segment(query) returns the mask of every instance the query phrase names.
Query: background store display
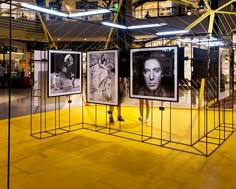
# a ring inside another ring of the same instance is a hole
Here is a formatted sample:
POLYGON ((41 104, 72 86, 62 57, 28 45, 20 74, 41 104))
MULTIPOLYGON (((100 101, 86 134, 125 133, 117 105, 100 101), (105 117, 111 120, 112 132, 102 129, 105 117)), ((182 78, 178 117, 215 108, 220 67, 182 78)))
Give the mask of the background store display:
POLYGON ((49 72, 48 79, 48 95, 49 97, 58 96, 69 95, 81 93, 82 84, 81 73, 82 72, 81 67, 81 52, 71 51, 67 51, 49 50, 48 56, 49 55, 48 61, 49 59, 49 63, 48 68, 49 66, 48 74, 49 72))
POLYGON ((117 105, 118 103, 118 51, 116 50, 111 50, 109 51, 91 51, 87 53, 87 101, 91 103, 97 103, 111 105, 117 105))
POLYGON ((219 51, 219 57, 218 82, 218 100, 221 100, 229 96, 230 94, 229 86, 230 82, 230 52, 229 48, 220 48, 219 51))
POLYGON ((119 77, 124 77, 129 78, 130 74, 130 51, 129 49, 125 50, 127 49, 123 49, 119 50, 119 77))
POLYGON ((165 47, 147 48, 135 49, 131 49, 131 53, 130 82, 130 93, 131 97, 137 98, 141 98, 157 100, 174 101, 178 101, 178 96, 177 73, 177 46, 173 46, 171 47, 165 47), (166 92, 165 95, 158 93, 152 91, 152 93, 148 92, 148 87, 145 85, 143 67, 146 58, 150 56, 158 61, 160 65, 162 73, 161 85, 163 89, 164 87, 166 92))

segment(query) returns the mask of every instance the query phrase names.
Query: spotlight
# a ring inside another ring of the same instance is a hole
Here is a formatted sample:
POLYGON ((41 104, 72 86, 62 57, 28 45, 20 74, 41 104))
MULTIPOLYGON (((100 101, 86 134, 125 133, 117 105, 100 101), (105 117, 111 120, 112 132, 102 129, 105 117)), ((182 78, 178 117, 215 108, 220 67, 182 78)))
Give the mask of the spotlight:
POLYGON ((199 8, 199 10, 204 9, 204 7, 205 5, 203 0, 200 0, 198 4, 199 8))
POLYGON ((192 8, 193 7, 189 6, 187 8, 187 14, 189 17, 192 13, 192 8))

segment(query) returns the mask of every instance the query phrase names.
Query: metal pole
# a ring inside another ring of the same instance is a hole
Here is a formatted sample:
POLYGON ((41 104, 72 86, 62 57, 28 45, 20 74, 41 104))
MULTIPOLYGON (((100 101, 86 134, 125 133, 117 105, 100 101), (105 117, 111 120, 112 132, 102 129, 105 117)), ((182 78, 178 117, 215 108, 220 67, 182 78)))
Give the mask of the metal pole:
POLYGON ((8 76, 8 91, 9 95, 8 108, 8 152, 7 169, 7 189, 10 189, 10 163, 11 147, 11 127, 11 89, 12 85, 11 80, 11 63, 12 55, 11 57, 12 45, 12 0, 10 0, 10 9, 9 26, 9 59, 8 76))

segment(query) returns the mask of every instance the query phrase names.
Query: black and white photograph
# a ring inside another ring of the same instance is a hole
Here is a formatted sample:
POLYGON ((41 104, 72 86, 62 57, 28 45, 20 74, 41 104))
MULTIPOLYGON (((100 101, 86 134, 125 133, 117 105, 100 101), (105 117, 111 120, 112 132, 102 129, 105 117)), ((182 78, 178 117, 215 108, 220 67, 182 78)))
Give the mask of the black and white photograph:
POLYGON ((218 82, 218 100, 221 100, 229 96, 230 94, 229 86, 230 80, 230 50, 227 48, 220 47, 219 50, 219 57, 218 82))
POLYGON ((172 101, 177 102, 178 100, 177 70, 177 52, 178 46, 171 46, 169 47, 142 48, 138 49, 131 49, 130 58, 130 97, 137 98, 141 98, 153 100, 168 101, 172 101))
POLYGON ((48 79, 49 77, 48 87, 49 85, 48 96, 50 97, 61 96, 77 94, 80 94, 82 90, 81 65, 81 52, 73 51, 72 51, 71 51, 49 50, 48 57, 49 55, 49 63, 48 65, 49 69, 48 73, 49 73, 48 79))
POLYGON ((92 103, 96 103, 110 105, 118 105, 118 51, 116 50, 111 50, 107 51, 93 51, 87 52, 87 102, 92 103))

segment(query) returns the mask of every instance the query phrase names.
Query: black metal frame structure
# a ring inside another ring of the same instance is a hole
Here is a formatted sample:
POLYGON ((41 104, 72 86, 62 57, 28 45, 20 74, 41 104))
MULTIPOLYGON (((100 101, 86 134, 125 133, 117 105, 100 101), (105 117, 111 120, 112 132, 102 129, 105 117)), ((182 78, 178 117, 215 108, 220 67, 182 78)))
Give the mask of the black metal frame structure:
MULTIPOLYGON (((105 105, 91 104, 87 106, 82 94, 82 104, 79 108, 80 113, 76 115, 78 120, 72 120, 70 103, 71 103, 70 96, 63 100, 59 97, 54 98, 54 120, 51 124, 47 119, 47 114, 53 112, 48 112, 47 107, 46 93, 44 92, 47 87, 46 83, 41 82, 39 89, 32 89, 32 103, 35 98, 39 98, 38 112, 35 112, 34 108, 31 109, 31 129, 30 134, 34 137, 41 139, 61 134, 80 129, 85 129, 120 137, 162 147, 204 156, 209 156, 219 147, 234 133, 236 124, 234 118, 235 114, 235 110, 233 105, 235 96, 234 92, 229 98, 220 101, 212 100, 212 95, 211 91, 215 88, 214 83, 217 85, 217 77, 214 78, 215 82, 212 82, 212 77, 208 77, 201 80, 201 88, 196 87, 197 85, 193 79, 189 81, 190 85, 186 86, 179 80, 179 89, 186 88, 190 92, 191 100, 189 107, 181 108, 177 110, 173 102, 165 102, 161 101, 156 105, 157 101, 151 101, 150 126, 147 127, 144 123, 134 121, 128 125, 124 122, 120 122, 114 125, 109 123, 109 106, 105 105), (181 130, 184 120, 180 119, 177 124, 176 119, 180 114, 187 118, 188 124, 188 130, 181 130), (65 104, 67 100, 69 107, 65 110, 61 110, 60 105, 63 101, 65 104), (138 125, 140 126, 138 132, 127 128, 138 125), (198 98, 198 108, 194 107, 195 98, 198 98), (90 119, 86 120, 84 114, 90 113, 90 119), (181 138, 181 136, 186 137, 180 132, 187 132, 187 138, 181 138), (34 95, 34 90, 38 90, 40 95, 34 95), (62 115, 61 111, 68 111, 67 115, 62 115), (227 104, 228 101, 232 102, 231 103, 230 109, 227 104), (214 120, 209 120, 210 116, 214 120), (40 128, 35 130, 36 126, 40 128), (39 123, 35 122, 39 119, 39 123), (65 125, 64 120, 67 120, 65 125)), ((34 61, 40 61, 41 74, 47 64, 47 60, 40 59, 34 61)), ((193 57, 189 57, 192 65, 193 63, 193 57)), ((39 78, 43 78, 42 74, 39 78)), ((233 75, 230 75, 232 80, 233 75)))
MULTIPOLYGON (((71 95, 64 96, 60 96, 52 98, 47 96, 47 88, 48 82, 47 78, 48 76, 47 72, 48 64, 48 60, 44 58, 47 56, 45 51, 40 51, 40 60, 34 60, 34 64, 39 63, 39 70, 37 70, 39 78, 37 87, 35 89, 35 84, 31 89, 31 120, 30 135, 34 137, 39 139, 57 135, 69 132, 81 128, 83 122, 82 120, 78 120, 75 122, 72 121, 71 117, 73 113, 71 105, 72 102, 71 95), (68 116, 66 120, 64 120, 64 115, 62 118, 62 113, 61 104, 66 100, 68 104, 68 116), (54 115, 54 120, 47 120, 47 111, 53 111, 54 115), (36 124, 40 127, 36 130, 34 126, 36 124), (74 129, 76 125, 80 127, 75 129, 74 129), (36 100, 36 105, 33 104, 36 100), (54 101, 51 104, 50 101, 54 101)), ((83 105, 81 111, 80 113, 83 113, 83 105)), ((81 95, 83 99, 83 94, 81 94, 81 95)))

